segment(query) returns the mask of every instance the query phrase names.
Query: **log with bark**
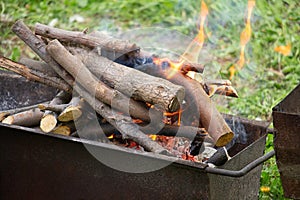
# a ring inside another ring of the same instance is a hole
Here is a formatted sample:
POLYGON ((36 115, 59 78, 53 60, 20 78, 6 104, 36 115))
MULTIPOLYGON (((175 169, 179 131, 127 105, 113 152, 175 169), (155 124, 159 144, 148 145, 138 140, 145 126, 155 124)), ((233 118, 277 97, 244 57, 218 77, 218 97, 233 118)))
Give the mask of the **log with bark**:
POLYGON ((49 86, 53 87, 70 92, 71 90, 70 86, 64 83, 65 82, 61 79, 56 77, 52 77, 41 72, 33 70, 22 64, 11 60, 0 55, 0 67, 14 72, 21 75, 29 80, 39 82, 49 86))
MULTIPOLYGON (((207 130, 209 134, 213 139, 216 146, 223 146, 229 143, 233 139, 234 134, 216 108, 212 101, 208 96, 199 82, 183 75, 179 73, 175 73, 169 80, 174 83, 180 85, 184 86, 186 93, 186 99, 188 106, 188 111, 185 111, 190 115, 194 114, 194 118, 200 119, 200 124, 207 130)), ((164 69, 159 66, 152 64, 148 64, 146 65, 140 65, 137 69, 149 74, 163 78, 167 78, 168 74, 166 74, 164 69)))
POLYGON ((39 124, 42 117, 44 113, 37 108, 34 108, 32 109, 14 114, 7 117, 3 120, 2 119, 2 123, 4 123, 14 125, 24 126, 28 127, 35 126, 39 124))
MULTIPOLYGON (((0 111, 0 122, 4 121, 2 120, 4 119, 8 116, 10 115, 14 115, 14 114, 22 112, 27 111, 31 109, 38 108, 38 105, 40 104, 35 104, 37 105, 32 105, 19 108, 12 109, 8 110, 4 110, 0 111)), ((47 104, 50 102, 43 102, 43 104, 47 104)))
POLYGON ((103 82, 128 96, 129 96, 137 100, 143 101, 160 107, 164 110, 170 112, 174 112, 178 110, 184 98, 184 88, 178 85, 176 85, 164 79, 155 77, 149 75, 139 71, 132 68, 127 67, 114 62, 104 57, 100 56, 94 52, 81 51, 77 55, 82 61, 85 65, 95 76, 100 78, 103 82))

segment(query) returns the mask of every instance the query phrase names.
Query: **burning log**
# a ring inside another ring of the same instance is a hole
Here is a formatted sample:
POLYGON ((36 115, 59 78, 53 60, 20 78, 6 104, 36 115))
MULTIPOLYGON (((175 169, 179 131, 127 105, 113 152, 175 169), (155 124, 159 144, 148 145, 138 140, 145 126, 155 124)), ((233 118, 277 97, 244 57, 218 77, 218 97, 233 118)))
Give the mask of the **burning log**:
POLYGON ((146 121, 150 121, 148 114, 148 110, 140 103, 132 100, 127 97, 123 94, 116 90, 111 89, 102 82, 97 80, 97 79, 85 66, 76 56, 74 56, 61 45, 58 40, 52 40, 48 45, 47 50, 51 56, 55 58, 67 71, 75 77, 78 82, 90 92, 90 94, 94 94, 96 98, 111 106, 120 111, 126 113, 129 111, 130 114, 135 117, 146 121))
POLYGON ((56 77, 52 77, 44 74, 40 72, 33 70, 24 65, 13 61, 7 58, 0 56, 0 67, 14 72, 28 79, 28 80, 35 81, 42 83, 49 86, 53 87, 70 92, 71 90, 70 86, 64 83, 64 81, 56 77))
POLYGON ((11 115, 5 118, 2 122, 3 123, 14 125, 25 126, 29 127, 38 125, 44 113, 42 112, 37 108, 33 108, 33 109, 25 111, 11 115))
POLYGON ((80 51, 80 54, 77 54, 90 71, 97 77, 100 77, 102 81, 121 92, 137 100, 143 101, 161 107, 165 110, 169 112, 174 112, 178 110, 182 101, 184 97, 184 88, 180 86, 174 84, 164 79, 154 77, 139 71, 119 64, 100 56, 93 52, 80 51))
POLYGON ((67 42, 79 44, 87 46, 92 48, 101 47, 101 49, 104 49, 111 52, 115 52, 120 54, 121 55, 136 50, 140 49, 139 48, 136 44, 132 44, 127 41, 120 40, 112 38, 108 40, 107 38, 102 39, 98 37, 96 37, 80 32, 68 31, 52 27, 38 23, 35 26, 35 34, 45 37, 53 39, 57 39, 63 42, 67 42))
MULTIPOLYGON (((10 115, 14 115, 14 114, 30 110, 31 109, 37 108, 38 106, 38 104, 34 105, 28 106, 25 107, 17 108, 9 110, 0 111, 0 122, 2 122, 4 118, 10 115)), ((50 103, 48 102, 44 102, 44 104, 50 103)))
MULTIPOLYGON (((46 110, 40 122, 40 127, 42 131, 47 133, 51 131, 56 127, 57 121, 57 113, 49 110, 46 110)), ((59 105, 64 103, 68 101, 70 98, 70 94, 67 93, 63 91, 60 91, 53 99, 49 104, 51 106, 59 105)), ((40 109, 40 104, 39 107, 40 109)))
POLYGON ((112 109, 100 101, 92 97, 91 94, 83 89, 77 85, 76 84, 75 89, 94 109, 97 112, 119 131, 122 135, 124 139, 129 138, 127 139, 131 139, 136 142, 144 148, 145 150, 160 154, 170 154, 165 149, 155 142, 153 141, 142 132, 139 130, 137 125, 131 122, 131 118, 126 116, 119 113, 114 112, 112 109))
MULTIPOLYGON (((231 141, 234 135, 232 131, 216 108, 211 100, 205 92, 203 88, 199 82, 183 75, 180 73, 175 73, 169 80, 174 83, 180 85, 184 86, 186 93, 186 100, 188 104, 190 109, 197 110, 193 113, 200 114, 196 116, 200 121, 201 125, 207 130, 209 134, 213 139, 216 146, 224 146, 231 141)), ((149 74, 160 77, 165 78, 168 76, 160 66, 155 65, 151 64, 146 64, 148 65, 143 65, 138 67, 137 69, 149 74)))

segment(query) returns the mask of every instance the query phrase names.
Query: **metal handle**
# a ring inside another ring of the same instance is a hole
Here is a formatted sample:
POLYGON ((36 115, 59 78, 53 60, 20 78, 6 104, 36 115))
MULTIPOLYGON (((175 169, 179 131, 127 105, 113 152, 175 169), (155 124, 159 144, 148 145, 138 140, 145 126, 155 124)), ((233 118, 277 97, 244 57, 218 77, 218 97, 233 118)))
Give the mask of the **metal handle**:
POLYGON ((206 167, 205 170, 208 173, 220 175, 234 177, 240 177, 245 175, 259 165, 269 159, 275 155, 275 151, 274 150, 258 158, 250 163, 240 170, 236 170, 238 171, 223 169, 210 167, 206 167))

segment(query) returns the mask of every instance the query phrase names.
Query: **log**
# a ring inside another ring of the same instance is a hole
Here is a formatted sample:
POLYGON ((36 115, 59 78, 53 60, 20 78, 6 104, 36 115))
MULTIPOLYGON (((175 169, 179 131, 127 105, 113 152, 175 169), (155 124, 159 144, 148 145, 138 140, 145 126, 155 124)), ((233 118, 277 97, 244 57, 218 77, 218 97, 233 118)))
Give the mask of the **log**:
POLYGON ((26 78, 31 81, 34 81, 42 83, 46 85, 70 92, 71 90, 70 86, 69 86, 63 83, 65 82, 59 78, 49 76, 37 71, 30 69, 26 66, 20 63, 16 62, 13 61, 0 55, 0 67, 1 67, 10 71, 12 71, 26 78))
POLYGON ((98 113, 104 118, 121 133, 124 139, 131 139, 136 142, 140 145, 147 151, 149 151, 160 154, 165 154, 170 155, 168 151, 152 140, 142 132, 139 129, 137 125, 132 123, 131 118, 122 114, 118 113, 114 111, 109 107, 105 104, 91 96, 89 92, 88 92, 79 86, 77 84, 74 88, 94 109, 97 113, 98 113))
MULTIPOLYGON (((46 45, 42 40, 32 33, 28 27, 20 20, 13 25, 12 30, 16 35, 26 43, 34 52, 52 68, 53 68, 56 73, 64 80, 66 85, 74 85, 74 78, 63 68, 47 53, 46 49, 46 45)), ((139 118, 146 122, 150 121, 149 113, 148 112, 145 108, 141 108, 141 105, 136 105, 139 104, 131 99, 130 100, 129 105, 130 103, 129 110, 131 115, 136 118, 139 118)), ((122 98, 119 101, 117 95, 114 95, 116 96, 110 98, 114 98, 114 102, 118 105, 115 107, 117 107, 124 108, 120 110, 127 110, 128 106, 124 105, 124 102, 122 98)))
POLYGON ((42 112, 37 108, 33 108, 33 109, 25 111, 11 115, 5 118, 2 122, 3 123, 14 125, 25 126, 27 127, 34 126, 38 125, 44 113, 42 112))
MULTIPOLYGON (((39 107, 38 106, 38 104, 34 105, 32 105, 24 107, 18 108, 7 110, 0 111, 0 122, 6 117, 10 115, 11 115, 21 112, 25 111, 35 108, 39 107)), ((48 102, 44 102, 44 104, 50 103, 48 102)))
POLYGON ((73 85, 74 80, 72 76, 67 73, 56 61, 52 59, 50 55, 46 52, 46 45, 43 40, 42 40, 32 33, 30 29, 24 24, 22 20, 18 20, 12 27, 12 31, 22 40, 43 60, 48 64, 49 64, 54 71, 63 79, 65 87, 67 87, 67 85, 73 85))
POLYGON ((215 85, 211 84, 209 85, 205 84, 204 87, 205 90, 209 97, 213 96, 215 94, 223 95, 233 97, 238 98, 238 94, 236 90, 231 86, 223 85, 215 85))
MULTIPOLYGON (((47 133, 51 131, 56 127, 57 123, 57 113, 47 110, 44 114, 40 122, 40 127, 43 132, 47 133)), ((70 100, 70 94, 67 93, 63 91, 60 91, 51 101, 49 104, 50 105, 57 105, 65 103, 70 100)), ((39 106, 40 108, 40 105, 39 106)))
POLYGON ((108 39, 106 38, 103 39, 86 34, 82 32, 68 31, 52 27, 38 23, 35 26, 35 34, 45 37, 53 39, 58 39, 59 41, 66 42, 70 42, 87 46, 92 48, 101 47, 101 49, 105 49, 105 50, 113 52, 120 53, 121 55, 132 51, 138 50, 140 48, 135 44, 133 44, 127 41, 117 39, 113 38, 108 39))
POLYGON ((82 51, 77 55, 91 72, 97 77, 99 77, 103 82, 126 95, 131 97, 136 100, 147 102, 151 104, 159 107, 168 112, 174 112, 178 110, 184 98, 184 88, 180 86, 174 84, 164 79, 155 77, 144 73, 139 71, 114 62, 104 57, 100 56, 93 52, 82 51))
MULTIPOLYGON (((221 147, 219 146, 224 146, 230 142, 233 138, 234 134, 218 111, 215 106, 211 100, 205 92, 203 88, 199 82, 181 74, 182 73, 177 73, 168 80, 176 84, 181 85, 185 88, 186 94, 186 100, 188 104, 188 115, 195 115, 195 117, 200 120, 201 125, 206 129, 213 140, 216 146, 221 147)), ((151 64, 146 64, 148 65, 143 65, 138 67, 137 69, 149 74, 160 77, 165 78, 168 76, 163 69, 159 66, 151 64)))
POLYGON ((20 63, 27 66, 30 69, 35 70, 52 77, 59 77, 57 73, 46 63, 42 61, 39 61, 28 58, 22 58, 19 60, 19 64, 20 63))
POLYGON ((51 132, 57 134, 68 136, 70 136, 72 132, 73 133, 75 130, 76 132, 76 128, 74 123, 72 122, 68 123, 62 123, 55 127, 51 132))
POLYGON ((38 108, 42 111, 49 110, 47 111, 52 111, 58 113, 60 113, 64 111, 69 105, 69 104, 52 105, 49 104, 49 103, 47 104, 38 104, 38 108))
POLYGON ((58 120, 62 122, 66 122, 73 121, 77 119, 82 115, 81 106, 81 100, 79 96, 74 96, 68 106, 64 109, 58 117, 58 120))
POLYGON ((94 94, 95 97, 108 105, 111 105, 115 109, 127 114, 129 113, 136 118, 142 119, 144 121, 150 121, 148 110, 144 106, 144 105, 138 102, 132 100, 127 97, 123 94, 116 90, 111 89, 107 86, 103 82, 98 80, 85 66, 78 57, 74 56, 70 53, 62 46, 58 40, 53 40, 48 44, 47 49, 48 53, 59 63, 63 66, 65 70, 69 72, 72 76, 76 77, 76 81, 86 89, 90 94, 94 94))

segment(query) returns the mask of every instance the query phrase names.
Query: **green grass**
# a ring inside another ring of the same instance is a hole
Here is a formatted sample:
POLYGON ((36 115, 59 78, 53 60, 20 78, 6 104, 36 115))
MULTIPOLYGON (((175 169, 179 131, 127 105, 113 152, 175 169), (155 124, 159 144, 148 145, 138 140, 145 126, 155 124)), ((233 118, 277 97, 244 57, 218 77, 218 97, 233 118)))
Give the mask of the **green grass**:
MULTIPOLYGON (((196 24, 200 7, 200 1, 184 0, 173 0, 169 1, 159 0, 152 2, 144 0, 137 1, 131 0, 126 1, 110 0, 97 1, 93 0, 72 0, 56 1, 44 0, 40 1, 28 0, 0 1, 1 22, 0 27, 1 32, 0 49, 0 54, 18 61, 20 56, 35 57, 33 53, 19 40, 11 33, 10 28, 15 20, 21 19, 32 27, 38 22, 47 24, 56 19, 55 27, 74 30, 84 30, 87 26, 91 29, 104 30, 111 32, 120 32, 140 27, 149 27, 154 26, 172 29, 192 37, 198 32, 196 24), (85 18, 85 22, 70 22, 70 17, 77 13, 85 18)), ((299 83, 300 77, 300 1, 288 0, 258 0, 252 18, 252 37, 246 48, 246 57, 247 65, 231 80, 239 92, 240 98, 223 100, 225 106, 220 106, 221 111, 254 119, 271 120, 271 109, 278 103, 299 83), (273 50, 276 46, 288 44, 292 44, 292 55, 284 56, 273 50)), ((244 27, 245 12, 247 0, 206 0, 210 11, 206 28, 206 32, 208 36, 204 48, 208 51, 211 59, 205 63, 211 68, 215 67, 219 69, 218 77, 229 78, 228 68, 239 58, 239 36, 244 27)), ((270 192, 266 193, 260 192, 260 199, 283 199, 283 193, 274 157, 264 164, 261 181, 261 185, 270 187, 270 192)), ((273 140, 270 136, 267 141, 267 150, 273 147, 273 140)))

